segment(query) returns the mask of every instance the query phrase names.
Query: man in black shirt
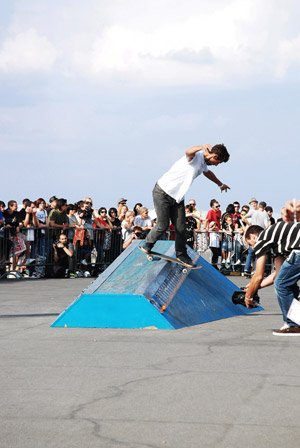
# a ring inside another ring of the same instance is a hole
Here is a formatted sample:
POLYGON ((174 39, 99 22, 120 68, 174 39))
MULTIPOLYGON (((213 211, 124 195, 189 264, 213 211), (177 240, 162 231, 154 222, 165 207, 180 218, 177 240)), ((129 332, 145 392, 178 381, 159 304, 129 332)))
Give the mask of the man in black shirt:
POLYGON ((294 298, 298 299, 299 289, 297 283, 300 278, 300 223, 289 223, 282 221, 270 226, 264 230, 260 226, 254 225, 249 227, 246 232, 245 237, 246 241, 253 248, 257 261, 255 273, 247 289, 245 299, 245 303, 248 308, 255 306, 253 299, 255 292, 260 288, 268 286, 274 283, 277 299, 283 315, 284 324, 281 329, 273 332, 274 335, 285 336, 300 336, 300 327, 294 322, 290 320, 287 316, 289 309, 294 298), (264 272, 267 254, 272 250, 275 256, 274 264, 276 269, 268 277, 264 278, 264 272))
POLYGON ((53 261, 54 261, 52 269, 48 269, 46 276, 58 278, 66 277, 65 276, 68 269, 73 273, 73 250, 68 249, 68 245, 67 236, 64 234, 60 234, 57 242, 53 244, 53 261))

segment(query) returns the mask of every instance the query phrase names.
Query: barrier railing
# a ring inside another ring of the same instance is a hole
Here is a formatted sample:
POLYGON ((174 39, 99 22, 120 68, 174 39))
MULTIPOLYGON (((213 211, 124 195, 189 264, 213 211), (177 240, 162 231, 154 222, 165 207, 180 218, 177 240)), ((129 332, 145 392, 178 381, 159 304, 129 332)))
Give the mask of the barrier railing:
MULTIPOLYGON (((2 228, 0 232, 0 278, 12 276, 16 277, 25 276, 36 277, 73 276, 95 276, 104 270, 121 254, 123 242, 120 228, 110 230, 95 228, 90 228, 76 231, 72 229, 66 230, 67 238, 66 247, 73 252, 71 257, 59 251, 58 239, 62 230, 55 228, 47 228, 43 229, 35 228, 22 229, 18 233, 14 229, 2 228), (55 257, 55 248, 60 256, 55 257)), ((204 254, 215 267, 224 268, 221 256, 221 242, 219 248, 211 249, 210 244, 210 232, 195 231, 194 237, 187 243, 200 254, 204 254)), ((229 267, 227 264, 227 269, 236 272, 242 272, 245 266, 247 248, 243 245, 236 231, 229 267)), ((164 237, 168 240, 174 240, 175 234, 174 230, 169 230, 164 237)), ((273 269, 273 261, 270 257, 265 270, 269 272, 273 269)))

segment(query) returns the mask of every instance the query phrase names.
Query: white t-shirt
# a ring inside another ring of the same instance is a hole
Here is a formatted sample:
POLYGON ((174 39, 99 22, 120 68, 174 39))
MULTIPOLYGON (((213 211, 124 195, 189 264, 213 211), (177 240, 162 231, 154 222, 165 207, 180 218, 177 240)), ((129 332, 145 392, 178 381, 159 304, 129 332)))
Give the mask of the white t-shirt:
POLYGON ((258 225, 262 227, 263 228, 267 228, 269 220, 267 212, 258 210, 254 210, 252 208, 246 216, 246 217, 249 222, 248 218, 252 219, 251 220, 251 225, 258 225))
POLYGON ((205 161, 203 151, 198 151, 195 155, 192 161, 188 162, 187 156, 185 155, 176 162, 174 164, 169 171, 164 174, 158 181, 158 185, 170 196, 175 199, 177 203, 180 203, 183 199, 188 190, 192 184, 195 178, 202 174, 203 172, 207 172, 208 168, 205 161))
POLYGON ((220 246, 220 233, 218 232, 209 232, 209 245, 210 247, 219 248, 220 246))

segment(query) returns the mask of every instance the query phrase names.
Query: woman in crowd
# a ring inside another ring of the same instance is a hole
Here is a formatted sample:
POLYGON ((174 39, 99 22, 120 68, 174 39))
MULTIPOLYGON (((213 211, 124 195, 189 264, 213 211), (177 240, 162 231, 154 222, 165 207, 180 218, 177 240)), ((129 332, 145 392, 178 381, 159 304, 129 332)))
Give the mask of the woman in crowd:
POLYGON ((121 224, 122 230, 122 237, 124 241, 129 237, 132 232, 133 227, 134 225, 135 215, 133 210, 128 210, 126 213, 125 218, 122 222, 122 226, 121 224))
POLYGON ((36 201, 36 205, 37 209, 36 216, 38 223, 39 230, 37 234, 37 251, 39 255, 43 257, 46 255, 45 234, 46 233, 45 229, 47 226, 47 221, 48 215, 46 209, 46 203, 44 199, 39 197, 36 201))

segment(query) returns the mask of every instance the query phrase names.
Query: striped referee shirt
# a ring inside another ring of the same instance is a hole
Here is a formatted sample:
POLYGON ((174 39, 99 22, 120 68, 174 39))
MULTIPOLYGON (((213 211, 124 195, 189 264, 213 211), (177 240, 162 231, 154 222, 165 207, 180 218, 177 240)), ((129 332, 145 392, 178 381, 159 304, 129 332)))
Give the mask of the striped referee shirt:
POLYGON ((265 230, 260 233, 256 242, 254 246, 254 252, 256 257, 258 258, 273 250, 275 256, 281 255, 286 256, 290 254, 294 250, 300 250, 300 223, 287 223, 282 221, 272 225, 265 230))

